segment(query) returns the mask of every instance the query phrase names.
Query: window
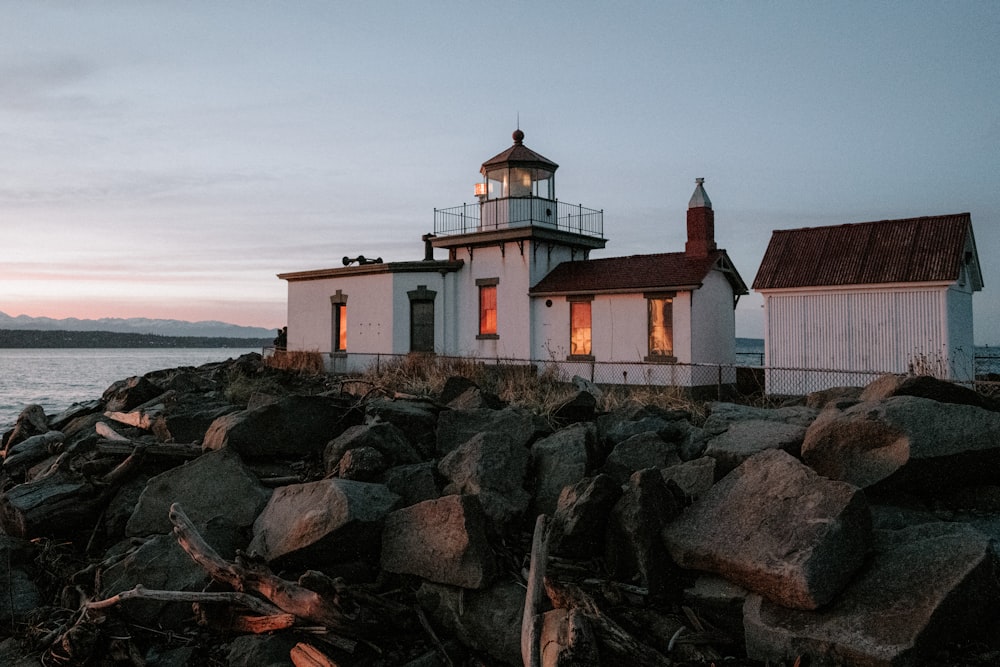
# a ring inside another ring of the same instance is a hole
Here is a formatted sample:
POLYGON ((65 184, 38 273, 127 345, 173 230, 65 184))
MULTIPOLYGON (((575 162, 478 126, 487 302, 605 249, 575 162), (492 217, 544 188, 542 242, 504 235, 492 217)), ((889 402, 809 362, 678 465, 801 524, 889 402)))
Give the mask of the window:
POLYGON ((346 306, 347 296, 343 294, 341 290, 337 290, 336 294, 330 297, 332 309, 332 340, 331 349, 333 353, 346 353, 347 349, 347 313, 346 306))
POLYGON ((592 353, 592 339, 591 300, 571 300, 570 305, 570 357, 584 356, 589 358, 592 353))
POLYGON ((648 296, 648 360, 661 361, 673 361, 672 301, 673 296, 648 296))
POLYGON ((497 332, 497 292, 498 278, 488 278, 486 279, 477 279, 476 283, 479 288, 479 329, 478 338, 494 339, 498 337, 497 332))

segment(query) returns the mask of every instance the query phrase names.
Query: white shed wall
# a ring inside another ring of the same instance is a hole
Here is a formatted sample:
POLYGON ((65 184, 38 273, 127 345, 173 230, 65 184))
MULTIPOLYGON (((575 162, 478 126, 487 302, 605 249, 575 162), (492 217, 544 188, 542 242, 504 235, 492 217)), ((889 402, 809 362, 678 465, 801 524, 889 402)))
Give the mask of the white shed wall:
POLYGON ((290 350, 315 351, 328 354, 333 350, 331 297, 339 289, 347 297, 347 352, 388 353, 392 351, 392 338, 393 316, 384 305, 392 302, 392 280, 390 274, 374 274, 288 282, 288 346, 290 350))
POLYGON ((701 288, 692 293, 691 322, 691 331, 695 333, 691 343, 690 359, 694 363, 735 364, 735 318, 734 297, 732 285, 723 274, 717 271, 711 271, 706 277, 701 288))
POLYGON ((962 288, 955 287, 948 289, 946 294, 947 312, 948 345, 950 354, 952 378, 959 382, 971 381, 975 380, 975 356, 972 308, 973 293, 966 286, 962 288))

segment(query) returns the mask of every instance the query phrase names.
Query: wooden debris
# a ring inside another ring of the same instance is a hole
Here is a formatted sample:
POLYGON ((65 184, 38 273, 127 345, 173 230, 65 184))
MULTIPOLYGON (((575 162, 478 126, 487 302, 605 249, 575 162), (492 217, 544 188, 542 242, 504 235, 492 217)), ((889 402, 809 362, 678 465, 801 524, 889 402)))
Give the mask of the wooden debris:
POLYGON ((545 593, 544 585, 549 543, 548 516, 541 513, 536 519, 530 555, 524 611, 522 617, 521 640, 521 651, 524 667, 541 667, 541 649, 540 640, 543 620, 541 608, 545 593))
POLYGON ((295 667, 338 667, 338 664, 314 647, 303 642, 299 642, 290 650, 290 657, 295 667))

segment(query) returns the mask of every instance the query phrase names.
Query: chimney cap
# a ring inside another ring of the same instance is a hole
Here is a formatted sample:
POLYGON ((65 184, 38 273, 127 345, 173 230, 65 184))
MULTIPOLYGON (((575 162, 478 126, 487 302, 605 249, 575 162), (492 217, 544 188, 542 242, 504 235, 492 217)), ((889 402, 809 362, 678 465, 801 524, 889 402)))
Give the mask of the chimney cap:
POLYGON ((707 208, 712 208, 712 203, 704 189, 703 184, 705 179, 703 177, 695 178, 696 182, 696 188, 689 202, 689 209, 702 207, 707 208))

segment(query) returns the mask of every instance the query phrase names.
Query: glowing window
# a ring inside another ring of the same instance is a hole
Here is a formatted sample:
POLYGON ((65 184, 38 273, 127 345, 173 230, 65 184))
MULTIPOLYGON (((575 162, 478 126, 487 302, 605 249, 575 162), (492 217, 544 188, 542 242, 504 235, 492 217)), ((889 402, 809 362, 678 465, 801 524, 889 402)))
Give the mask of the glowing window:
POLYGON ((479 288, 479 311, 480 315, 479 320, 479 335, 497 335, 497 286, 495 285, 481 285, 479 288))
POLYGON ((591 301, 570 301, 570 338, 570 355, 591 355, 592 332, 591 315, 591 301))
POLYGON ((347 350, 347 320, 346 303, 334 304, 334 351, 342 352, 347 350))
POLYGON ((673 357, 672 316, 672 298, 648 298, 648 333, 649 357, 673 357))

